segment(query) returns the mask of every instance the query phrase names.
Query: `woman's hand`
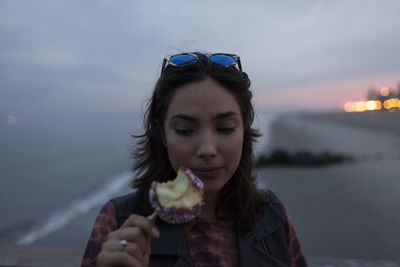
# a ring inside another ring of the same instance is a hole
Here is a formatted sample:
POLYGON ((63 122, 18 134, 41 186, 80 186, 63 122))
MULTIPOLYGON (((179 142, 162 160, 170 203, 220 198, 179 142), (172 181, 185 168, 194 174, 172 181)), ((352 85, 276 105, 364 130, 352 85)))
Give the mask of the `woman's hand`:
POLYGON ((139 267, 148 267, 149 259, 151 252, 151 238, 158 238, 160 234, 154 224, 155 219, 157 215, 154 213, 146 218, 139 215, 131 215, 117 231, 111 232, 107 237, 97 258, 97 266, 102 267, 120 266, 139 267))

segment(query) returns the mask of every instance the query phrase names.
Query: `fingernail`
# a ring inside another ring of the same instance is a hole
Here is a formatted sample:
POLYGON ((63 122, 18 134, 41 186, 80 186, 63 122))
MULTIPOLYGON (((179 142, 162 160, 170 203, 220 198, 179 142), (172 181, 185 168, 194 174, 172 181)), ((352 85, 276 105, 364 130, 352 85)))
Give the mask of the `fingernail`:
POLYGON ((154 213, 148 216, 148 217, 146 218, 152 222, 154 222, 157 216, 157 214, 155 211, 154 213))
POLYGON ((152 233, 152 237, 154 238, 158 238, 160 235, 160 234, 157 228, 156 227, 152 227, 152 231, 151 229, 152 233))

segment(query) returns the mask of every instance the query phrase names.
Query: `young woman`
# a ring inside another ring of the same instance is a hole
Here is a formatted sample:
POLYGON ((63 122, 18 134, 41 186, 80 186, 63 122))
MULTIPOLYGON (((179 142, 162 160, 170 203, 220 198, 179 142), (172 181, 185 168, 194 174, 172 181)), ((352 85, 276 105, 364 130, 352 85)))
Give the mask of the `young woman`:
POLYGON ((284 206, 271 191, 260 191, 256 189, 255 178, 252 173, 253 163, 253 144, 259 135, 252 127, 254 112, 251 102, 250 80, 242 69, 239 56, 229 54, 206 54, 195 52, 176 55, 164 58, 160 77, 156 85, 145 116, 145 133, 139 137, 138 145, 132 153, 136 161, 133 169, 137 176, 133 181, 135 192, 112 200, 103 206, 97 218, 81 266, 265 266, 307 266, 293 227, 284 206), (179 225, 169 224, 157 218, 149 203, 148 192, 152 181, 164 182, 175 178, 179 166, 190 168, 204 183, 204 204, 198 217, 190 222, 179 225))

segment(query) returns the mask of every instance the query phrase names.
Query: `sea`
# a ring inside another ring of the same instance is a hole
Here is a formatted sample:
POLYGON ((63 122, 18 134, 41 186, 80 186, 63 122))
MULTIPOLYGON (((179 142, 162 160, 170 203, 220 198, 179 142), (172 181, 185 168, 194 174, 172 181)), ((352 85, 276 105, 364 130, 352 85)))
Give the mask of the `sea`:
MULTIPOLYGON (((125 113, 123 114, 83 115, 79 117, 65 116, 50 116, 26 117, 22 120, 3 120, 0 125, 0 244, 36 245, 73 247, 84 250, 95 219, 100 209, 110 198, 133 191, 129 185, 133 178, 131 171, 133 160, 129 153, 134 149, 135 141, 131 135, 143 134, 142 121, 143 113, 125 113)), ((263 134, 257 142, 255 150, 256 156, 271 150, 271 126, 279 117, 281 113, 268 111, 257 111, 253 126, 263 134)), ((272 182, 276 188, 285 188, 288 180, 276 178, 272 182)), ((368 254, 364 255, 356 254, 360 258, 368 258, 368 254)), ((397 255, 392 255, 390 259, 397 259, 397 255)), ((315 182, 309 180, 310 187, 315 182)))
MULTIPOLYGON (((79 117, 63 116, 54 116, 26 117, 22 120, 11 121, 4 119, 0 126, 0 243, 59 245, 83 247, 88 237, 96 215, 103 204, 113 197, 132 190, 129 185, 133 177, 131 170, 133 162, 130 153, 136 143, 132 135, 143 133, 141 112, 127 114, 83 115, 79 117)), ((268 125, 275 118, 274 114, 264 112, 256 115, 254 126, 264 133, 257 146, 257 152, 268 146, 268 125)))
MULTIPOLYGON (((129 155, 135 140, 129 135, 142 133, 140 114, 135 114, 89 115, 77 117, 59 116, 24 117, 22 121, 17 121, 11 124, 3 122, 0 127, 0 210, 1 217, 0 224, 0 243, 33 244, 43 242, 48 238, 55 234, 63 237, 63 229, 72 223, 78 221, 91 211, 96 210, 111 197, 129 189, 131 159, 129 155)), ((47 243, 54 242, 58 245, 83 246, 83 240, 88 238, 80 233, 73 234, 70 242, 67 235, 61 240, 54 239, 47 243)), ((91 219, 89 228, 94 224, 91 219)))

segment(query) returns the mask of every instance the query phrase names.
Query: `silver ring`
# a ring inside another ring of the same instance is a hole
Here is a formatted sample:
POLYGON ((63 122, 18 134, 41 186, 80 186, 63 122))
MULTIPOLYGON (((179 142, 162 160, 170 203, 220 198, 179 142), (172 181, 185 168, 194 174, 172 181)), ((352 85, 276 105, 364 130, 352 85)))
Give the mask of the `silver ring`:
POLYGON ((119 244, 120 242, 120 250, 123 251, 124 251, 124 250, 128 243, 127 240, 123 239, 124 240, 120 240, 119 244))

